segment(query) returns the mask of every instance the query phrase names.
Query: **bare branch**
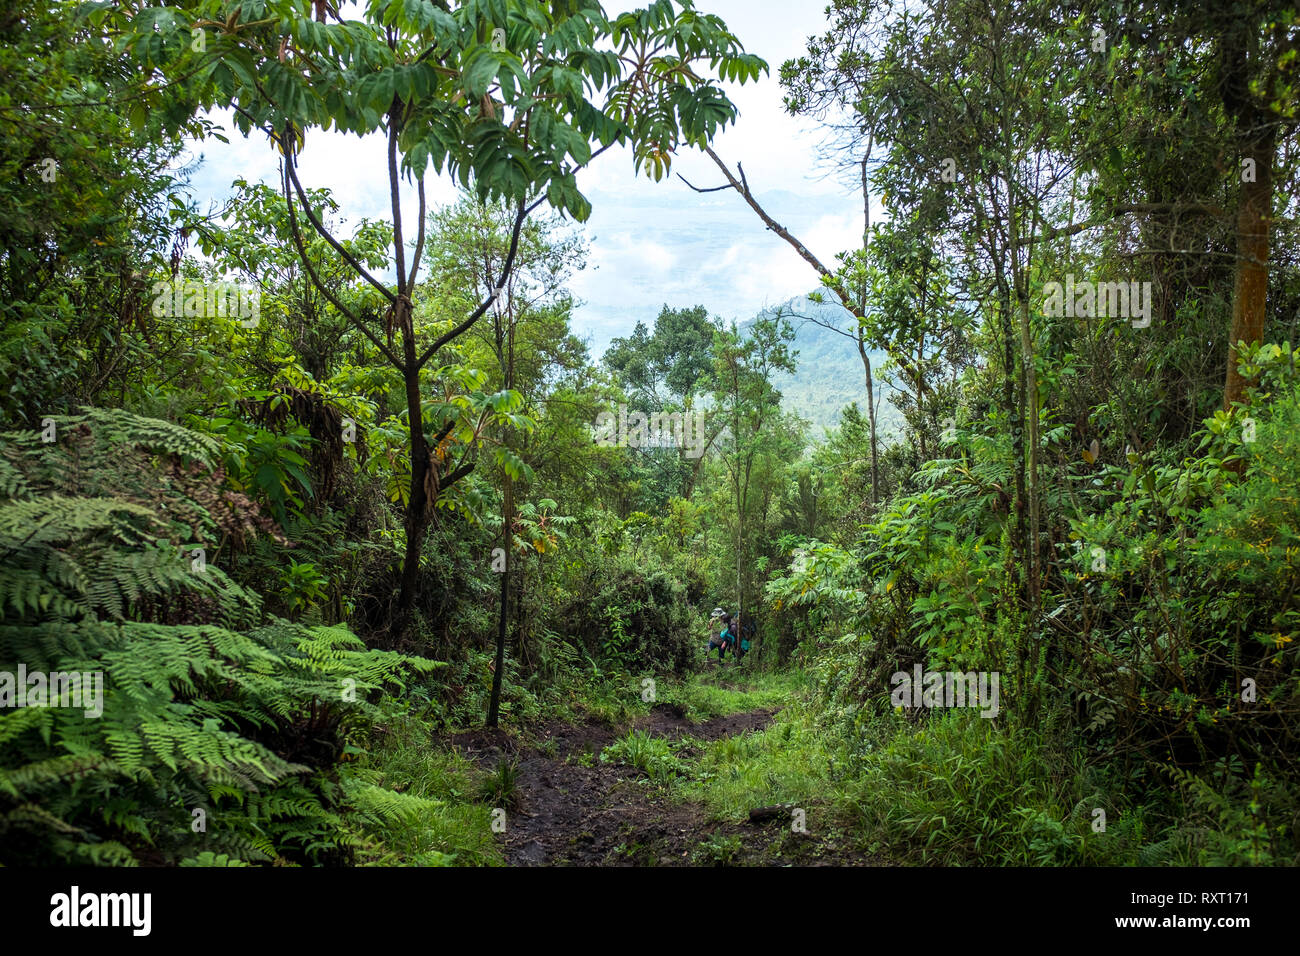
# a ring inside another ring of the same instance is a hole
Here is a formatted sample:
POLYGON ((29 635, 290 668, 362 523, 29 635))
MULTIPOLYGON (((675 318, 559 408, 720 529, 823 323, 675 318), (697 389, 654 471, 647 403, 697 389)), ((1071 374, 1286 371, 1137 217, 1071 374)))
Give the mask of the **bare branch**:
POLYGON ((512 232, 510 247, 504 264, 502 274, 494 291, 475 310, 468 318, 436 339, 417 360, 416 367, 422 368, 432 356, 447 343, 458 337, 475 324, 502 292, 509 277, 518 248, 519 240, 523 224, 529 212, 541 202, 540 198, 531 206, 520 205, 512 232))
POLYGON ((1047 229, 1042 235, 1022 240, 1022 245, 1031 245, 1038 242, 1049 241, 1058 237, 1074 235, 1096 226, 1105 224, 1128 214, 1141 213, 1149 214, 1198 215, 1220 218, 1227 218, 1230 214, 1219 206, 1202 203, 1134 203, 1114 206, 1108 213, 1096 218, 1065 226, 1047 229))
POLYGON ((725 184, 720 186, 705 188, 695 186, 679 173, 676 173, 677 177, 691 189, 698 193, 707 193, 725 190, 734 188, 729 184, 725 184))
POLYGON ((302 238, 295 212, 293 198, 290 190, 288 169, 291 162, 287 154, 285 164, 285 173, 282 179, 292 236, 300 258, 308 275, 315 286, 336 309, 350 320, 389 360, 396 368, 402 368, 403 364, 381 339, 371 333, 362 319, 335 297, 324 284, 311 263, 302 238))
POLYGON ((753 197, 748 188, 747 182, 738 181, 718 155, 709 146, 705 146, 704 150, 721 170, 733 189, 737 190, 768 228, 788 243, 822 276, 834 283, 833 288, 848 308, 853 311, 848 301, 849 297, 841 290, 833 273, 800 241, 781 225, 775 221, 753 197))
POLYGON ((387 286, 375 279, 324 227, 314 214, 305 192, 296 174, 291 153, 286 151, 286 166, 289 178, 294 186, 294 190, 303 204, 306 217, 318 234, 347 261, 350 266, 364 279, 383 294, 392 303, 396 303, 397 298, 387 286))
POLYGON ((421 260, 425 239, 426 199, 424 183, 424 177, 420 176, 417 182, 418 186, 419 207, 418 211, 419 221, 416 246, 414 252, 411 268, 407 281, 407 289, 413 291, 421 260))

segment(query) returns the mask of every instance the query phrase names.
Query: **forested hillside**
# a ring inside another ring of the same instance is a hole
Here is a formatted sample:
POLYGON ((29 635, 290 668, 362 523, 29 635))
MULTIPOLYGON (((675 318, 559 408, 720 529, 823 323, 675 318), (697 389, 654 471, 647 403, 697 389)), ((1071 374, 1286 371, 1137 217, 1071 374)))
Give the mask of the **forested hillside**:
POLYGON ((0 866, 880 865, 1238 866, 1300 863, 1300 450, 1297 12, 1283 2, 834 0, 800 56, 770 63, 704 0, 657 0, 628 13, 599 0, 205 0, 12 3, 0 19, 0 866), (651 180, 685 218, 704 190, 737 205, 817 291, 735 326, 686 297, 617 336, 597 360, 583 342, 576 285, 602 240, 586 230, 600 175, 651 180), (816 161, 839 170, 860 242, 830 257, 770 215, 751 158, 722 148, 755 88, 818 133, 816 161), (275 176, 231 175, 229 198, 194 192, 194 148, 227 140, 273 158, 275 176), (349 195, 316 182, 342 135, 370 146, 349 195), (715 181, 675 179, 684 156, 705 157, 715 181))
MULTIPOLYGON (((783 406, 810 422, 809 438, 816 442, 822 440, 825 430, 839 426, 844 408, 857 402, 866 411, 864 366, 853 336, 859 325, 857 318, 837 302, 825 300, 815 293, 818 298, 796 297, 764 310, 756 319, 785 317, 795 333, 790 346, 797 353, 794 373, 778 372, 773 382, 783 394, 783 406)), ((889 389, 881 389, 885 394, 876 393, 879 434, 893 438, 901 436, 904 421, 888 398, 889 389)), ((868 350, 868 359, 877 370, 883 369, 890 356, 882 350, 868 350)), ((742 334, 747 333, 753 325, 753 321, 739 324, 742 334)))

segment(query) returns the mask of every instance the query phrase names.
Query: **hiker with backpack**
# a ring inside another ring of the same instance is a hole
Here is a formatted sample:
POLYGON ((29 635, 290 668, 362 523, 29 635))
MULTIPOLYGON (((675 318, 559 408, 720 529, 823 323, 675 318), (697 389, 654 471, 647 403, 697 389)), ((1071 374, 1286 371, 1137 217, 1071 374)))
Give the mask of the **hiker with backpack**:
POLYGON ((754 625, 749 621, 748 616, 738 610, 734 620, 735 644, 734 654, 738 664, 750 649, 755 629, 754 625))
POLYGON ((720 619, 722 625, 722 629, 719 635, 719 663, 721 664, 725 653, 729 651, 734 654, 736 646, 736 636, 733 626, 733 617, 725 612, 720 619))
POLYGON ((721 661, 722 653, 721 633, 724 629, 721 620, 725 614, 722 608, 716 606, 710 614, 709 631, 709 638, 706 650, 706 660, 715 648, 719 650, 719 661, 721 661))
POLYGON ((710 615, 710 637, 706 651, 706 656, 714 650, 718 649, 718 661, 720 665, 727 650, 735 647, 735 638, 734 633, 731 629, 732 617, 721 608, 715 608, 710 615), (716 622, 718 629, 717 634, 713 633, 713 627, 716 622))

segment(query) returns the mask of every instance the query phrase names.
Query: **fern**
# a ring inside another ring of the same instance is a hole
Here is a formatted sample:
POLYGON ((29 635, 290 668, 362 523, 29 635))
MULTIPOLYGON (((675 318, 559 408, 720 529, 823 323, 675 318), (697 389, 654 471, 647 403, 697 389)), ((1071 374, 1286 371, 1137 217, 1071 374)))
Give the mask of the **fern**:
POLYGON ((222 486, 220 442, 173 424, 114 411, 89 409, 56 421, 57 442, 46 445, 35 432, 0 434, 0 671, 59 671, 102 675, 102 708, 26 707, 0 711, 0 864, 131 865, 144 859, 202 865, 346 861, 370 839, 359 831, 360 821, 380 828, 427 810, 427 803, 370 785, 340 787, 327 773, 338 753, 319 746, 366 728, 377 712, 373 698, 441 665, 405 655, 369 650, 344 627, 309 628, 262 616, 260 597, 241 587, 214 561, 197 570, 180 552, 196 546, 215 556, 219 544, 246 534, 277 534, 248 502, 222 486), (192 826, 198 808, 209 825, 192 826))
POLYGON ((181 861, 179 865, 185 867, 245 867, 249 865, 245 862, 231 857, 224 853, 218 854, 211 851, 202 851, 197 856, 187 858, 181 861))

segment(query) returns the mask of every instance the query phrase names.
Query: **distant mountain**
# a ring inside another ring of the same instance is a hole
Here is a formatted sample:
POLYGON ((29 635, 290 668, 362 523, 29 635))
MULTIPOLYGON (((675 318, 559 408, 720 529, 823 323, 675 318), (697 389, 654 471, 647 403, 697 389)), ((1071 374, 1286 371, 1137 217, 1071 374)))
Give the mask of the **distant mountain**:
MULTIPOLYGON (((757 319, 780 313, 790 321, 796 333, 792 347, 798 351, 795 374, 779 373, 773 383, 783 394, 783 407, 808 420, 813 425, 808 436, 815 441, 823 440, 824 429, 839 425, 842 409, 855 400, 865 415, 867 403, 864 369, 854 339, 826 327, 830 325, 851 333, 856 325, 856 318, 840 305, 829 301, 817 303, 802 295, 765 310, 753 319, 740 324, 741 333, 747 332, 757 319)), ((889 402, 889 389, 880 381, 879 370, 885 360, 884 353, 872 352, 870 356, 876 397, 879 403, 877 424, 882 436, 901 431, 902 416, 889 402)))

